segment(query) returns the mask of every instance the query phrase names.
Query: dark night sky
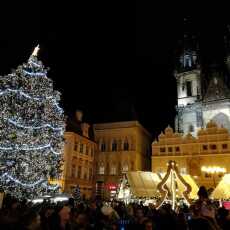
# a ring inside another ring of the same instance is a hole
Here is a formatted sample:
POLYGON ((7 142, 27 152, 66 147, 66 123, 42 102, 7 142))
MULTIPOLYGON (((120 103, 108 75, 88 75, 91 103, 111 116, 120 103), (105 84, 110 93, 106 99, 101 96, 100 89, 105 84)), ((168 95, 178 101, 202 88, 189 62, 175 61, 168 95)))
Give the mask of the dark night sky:
MULTIPOLYGON (((176 84, 173 74, 175 58, 174 54, 178 41, 183 35, 183 18, 189 16, 183 11, 159 6, 149 5, 143 1, 138 1, 132 6, 125 6, 121 3, 80 3, 75 4, 61 1, 60 4, 50 1, 50 5, 42 1, 30 4, 14 1, 5 4, 1 9, 0 48, 0 74, 6 74, 13 68, 27 60, 35 45, 39 42, 41 46, 40 56, 45 65, 51 68, 49 75, 54 81, 55 88, 62 92, 63 98, 62 103, 68 115, 78 108, 83 109, 85 113, 85 119, 91 123, 109 121, 130 119, 128 112, 134 106, 138 117, 143 125, 155 136, 169 124, 174 125, 176 98, 176 84)), ((221 17, 214 17, 212 13, 200 14, 196 13, 189 17, 193 27, 199 31, 203 58, 204 63, 216 62, 221 63, 223 55, 223 35, 224 27, 229 21, 228 14, 221 13, 221 17)))

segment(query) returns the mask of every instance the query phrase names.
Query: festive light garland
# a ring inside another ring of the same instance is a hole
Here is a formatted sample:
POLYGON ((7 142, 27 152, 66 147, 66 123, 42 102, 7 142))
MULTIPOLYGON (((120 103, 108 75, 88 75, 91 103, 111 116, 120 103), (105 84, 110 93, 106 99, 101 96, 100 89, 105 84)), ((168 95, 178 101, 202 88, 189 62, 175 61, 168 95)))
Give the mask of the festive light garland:
POLYGON ((29 72, 25 70, 23 70, 24 73, 31 76, 46 76, 46 74, 41 72, 34 72, 36 73, 29 72))
POLYGON ((55 131, 63 131, 63 128, 56 128, 49 124, 47 124, 40 126, 26 126, 18 124, 19 123, 12 120, 13 119, 8 119, 8 122, 16 126, 17 127, 27 129, 36 129, 49 128, 55 131))
POLYGON ((41 101, 45 99, 45 100, 52 99, 52 100, 53 105, 55 105, 57 109, 60 113, 63 113, 63 109, 60 107, 56 101, 51 98, 54 98, 51 96, 45 98, 39 97, 41 98, 37 97, 33 97, 25 93, 20 90, 7 89, 4 91, 0 91, 0 96, 5 94, 8 92, 6 91, 18 93, 23 96, 29 99, 32 99, 36 101, 41 101))
POLYGON ((49 144, 37 147, 31 148, 24 148, 26 147, 22 148, 24 147, 21 148, 16 145, 16 147, 15 148, 9 147, 1 147, 0 145, 0 150, 10 150, 25 151, 31 151, 42 150, 48 148, 50 148, 51 152, 55 154, 55 155, 59 155, 62 153, 55 152, 53 148, 50 143, 49 144))
POLYGON ((37 67, 42 67, 42 65, 40 64, 35 63, 35 62, 30 59, 29 59, 28 63, 31 64, 32 64, 37 67))
POLYGON ((23 183, 16 179, 6 173, 5 173, 0 177, 6 177, 12 180, 16 183, 26 187, 30 187, 30 188, 35 186, 43 182, 44 180, 45 179, 41 179, 32 184, 29 184, 23 183))

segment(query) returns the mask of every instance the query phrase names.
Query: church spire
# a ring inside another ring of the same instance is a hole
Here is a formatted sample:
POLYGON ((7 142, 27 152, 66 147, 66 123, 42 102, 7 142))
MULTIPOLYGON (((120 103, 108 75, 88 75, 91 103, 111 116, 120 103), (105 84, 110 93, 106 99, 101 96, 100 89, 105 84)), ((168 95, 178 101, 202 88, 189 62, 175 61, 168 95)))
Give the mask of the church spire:
POLYGON ((183 30, 184 34, 183 35, 183 39, 180 41, 181 45, 180 43, 179 61, 177 71, 180 72, 185 72, 190 70, 197 69, 199 65, 198 58, 198 53, 197 55, 198 47, 197 38, 193 30, 191 22, 188 18, 184 18, 183 30))

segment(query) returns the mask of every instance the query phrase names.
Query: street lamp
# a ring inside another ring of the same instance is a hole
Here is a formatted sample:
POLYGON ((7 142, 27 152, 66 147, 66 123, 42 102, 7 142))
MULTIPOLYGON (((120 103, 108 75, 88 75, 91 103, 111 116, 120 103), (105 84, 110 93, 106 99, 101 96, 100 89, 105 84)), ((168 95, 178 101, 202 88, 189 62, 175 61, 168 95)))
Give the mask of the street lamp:
POLYGON ((201 171, 206 173, 214 175, 211 177, 213 177, 214 187, 216 187, 215 178, 215 174, 224 173, 222 174, 226 173, 226 168, 217 166, 213 166, 205 167, 207 166, 202 166, 201 169, 201 171))

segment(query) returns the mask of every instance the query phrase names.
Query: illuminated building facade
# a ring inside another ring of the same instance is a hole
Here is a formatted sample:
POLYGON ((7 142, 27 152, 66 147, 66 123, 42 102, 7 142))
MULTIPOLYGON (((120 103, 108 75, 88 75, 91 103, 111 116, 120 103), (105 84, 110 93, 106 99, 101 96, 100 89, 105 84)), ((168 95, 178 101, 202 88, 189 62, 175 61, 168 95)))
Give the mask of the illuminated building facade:
POLYGON ((115 193, 122 178, 124 173, 131 171, 146 170, 151 170, 151 137, 147 130, 137 121, 129 121, 125 122, 115 122, 111 123, 95 124, 94 127, 95 139, 98 144, 98 155, 96 161, 96 189, 97 195, 102 196, 105 198, 110 198, 115 195, 115 193))
POLYGON ((194 178, 198 185, 203 185, 209 188, 214 188, 218 183, 224 174, 230 172, 230 135, 227 129, 222 127, 218 127, 216 123, 210 121, 207 125, 205 129, 201 129, 197 132, 197 136, 195 137, 190 134, 184 135, 174 132, 172 128, 168 127, 159 135, 158 139, 152 143, 152 171, 160 175, 166 172, 167 168, 167 162, 171 160, 175 161, 178 165, 179 170, 181 174, 190 174, 194 178))
POLYGON ((94 140, 93 135, 92 128, 91 130, 89 124, 82 122, 82 111, 77 111, 74 119, 70 119, 67 124, 65 135, 64 161, 63 170, 63 191, 72 194, 77 185, 80 187, 81 195, 87 198, 91 197, 94 193, 95 183, 95 177, 94 179, 95 171, 95 157, 97 150, 97 145, 94 140))

